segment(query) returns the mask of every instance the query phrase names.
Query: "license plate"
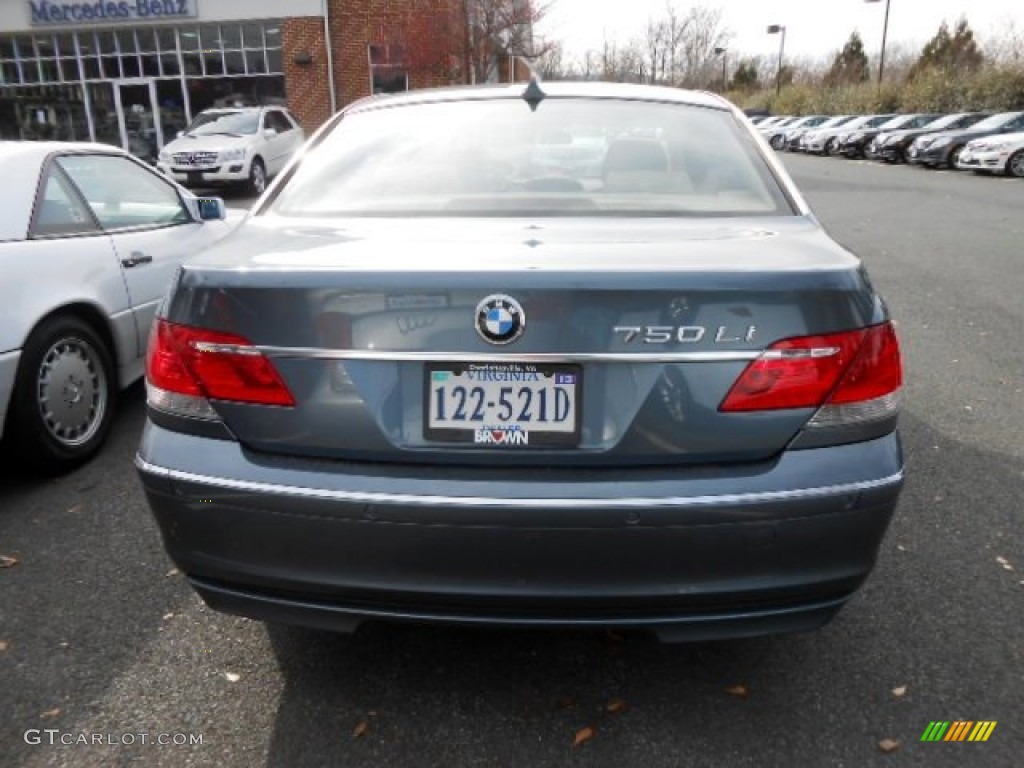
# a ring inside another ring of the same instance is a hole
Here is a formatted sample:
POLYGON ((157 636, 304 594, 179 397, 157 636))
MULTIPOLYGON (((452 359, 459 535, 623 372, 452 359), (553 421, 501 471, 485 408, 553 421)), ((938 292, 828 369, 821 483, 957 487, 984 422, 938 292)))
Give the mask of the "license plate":
POLYGON ((581 367, 573 365, 505 362, 499 363, 438 363, 425 365, 424 408, 424 439, 497 448, 528 448, 538 446, 574 446, 579 444, 580 428, 581 367))
POLYGON ((202 183, 203 179, 203 174, 200 172, 190 171, 187 175, 187 180, 189 184, 198 184, 202 183))

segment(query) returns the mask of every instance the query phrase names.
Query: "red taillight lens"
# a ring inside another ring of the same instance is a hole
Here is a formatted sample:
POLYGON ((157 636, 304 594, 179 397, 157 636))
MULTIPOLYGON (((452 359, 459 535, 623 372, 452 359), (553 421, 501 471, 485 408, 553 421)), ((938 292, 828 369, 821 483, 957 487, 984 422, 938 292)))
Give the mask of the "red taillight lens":
POLYGON ((266 405, 293 406, 295 401, 273 365, 243 337, 232 334, 198 329, 171 323, 158 318, 151 334, 146 363, 147 379, 154 387, 174 393, 230 401, 266 405))
POLYGON ((839 385, 828 399, 828 405, 838 405, 868 401, 890 394, 902 387, 902 367, 899 343, 894 327, 889 323, 868 329, 857 356, 841 380, 839 385))
POLYGON ((817 408, 827 402, 836 404, 858 402, 886 395, 898 389, 901 383, 901 372, 899 346, 890 323, 866 329, 826 335, 800 337, 777 342, 745 369, 720 406, 720 410, 728 412, 799 408, 817 408))

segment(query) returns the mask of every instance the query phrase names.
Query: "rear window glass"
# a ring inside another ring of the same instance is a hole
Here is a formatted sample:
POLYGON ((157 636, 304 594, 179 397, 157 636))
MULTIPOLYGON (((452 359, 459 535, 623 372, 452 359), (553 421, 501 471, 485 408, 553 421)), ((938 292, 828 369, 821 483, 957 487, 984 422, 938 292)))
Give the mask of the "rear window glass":
POLYGON ((523 100, 484 100, 372 108, 346 116, 303 161, 276 197, 271 210, 288 216, 381 215, 610 215, 709 216, 774 215, 793 212, 754 142, 730 113, 712 109, 641 101, 547 98, 533 112, 523 100))

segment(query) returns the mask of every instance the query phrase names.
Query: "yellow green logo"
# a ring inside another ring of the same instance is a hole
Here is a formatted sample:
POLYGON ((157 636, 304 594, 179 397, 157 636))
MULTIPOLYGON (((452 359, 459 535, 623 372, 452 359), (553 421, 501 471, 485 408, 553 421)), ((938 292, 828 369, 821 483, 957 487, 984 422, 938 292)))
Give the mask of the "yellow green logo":
POLYGON ((983 742, 989 739, 997 723, 996 721, 931 721, 921 737, 921 742, 936 742, 940 741, 951 742, 983 742))

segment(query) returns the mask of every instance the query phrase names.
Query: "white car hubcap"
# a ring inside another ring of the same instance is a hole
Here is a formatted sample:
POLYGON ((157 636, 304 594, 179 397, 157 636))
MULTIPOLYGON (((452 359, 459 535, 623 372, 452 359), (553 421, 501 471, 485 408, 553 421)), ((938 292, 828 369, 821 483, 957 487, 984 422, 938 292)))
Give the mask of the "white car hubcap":
POLYGON ((106 410, 107 396, 107 383, 104 370, 96 350, 85 340, 74 338, 65 338, 54 343, 44 356, 38 372, 37 385, 37 401, 43 424, 50 435, 61 444, 70 447, 80 446, 92 438, 99 428, 106 410))

